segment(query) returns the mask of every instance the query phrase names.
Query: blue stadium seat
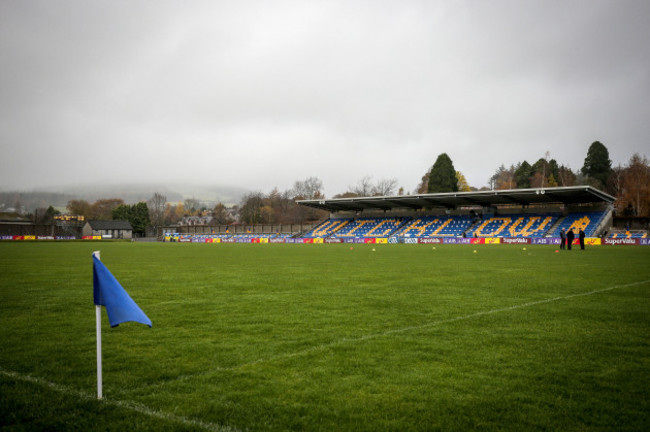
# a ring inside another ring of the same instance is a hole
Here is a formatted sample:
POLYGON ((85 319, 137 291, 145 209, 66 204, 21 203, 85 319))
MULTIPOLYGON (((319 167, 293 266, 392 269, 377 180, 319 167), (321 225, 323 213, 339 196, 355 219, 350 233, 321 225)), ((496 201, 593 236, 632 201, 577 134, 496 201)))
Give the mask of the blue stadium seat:
POLYGON ((476 226, 470 233, 471 236, 480 237, 503 237, 526 238, 539 238, 544 236, 556 222, 559 218, 559 214, 512 214, 510 215, 492 216, 476 226))

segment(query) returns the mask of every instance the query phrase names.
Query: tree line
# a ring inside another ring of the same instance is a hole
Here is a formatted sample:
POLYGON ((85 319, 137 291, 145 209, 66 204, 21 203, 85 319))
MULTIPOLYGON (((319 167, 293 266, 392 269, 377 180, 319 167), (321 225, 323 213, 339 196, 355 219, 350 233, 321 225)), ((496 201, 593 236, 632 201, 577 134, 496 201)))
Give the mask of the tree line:
MULTIPOLYGON (((469 185, 461 172, 455 169, 452 159, 445 153, 440 154, 431 168, 424 173, 420 183, 412 193, 429 193, 550 187, 582 185, 590 185, 616 197, 620 213, 627 216, 650 216, 650 164, 647 157, 634 154, 626 165, 612 166, 608 149, 600 141, 594 141, 589 148, 582 168, 576 171, 550 157, 549 152, 531 164, 525 160, 509 166, 501 165, 489 179, 489 186, 478 189, 469 185)), ((298 205, 297 201, 305 199, 324 199, 322 180, 314 177, 295 182, 292 188, 282 191, 276 187, 268 193, 257 191, 246 193, 238 204, 228 208, 223 202, 209 208, 194 198, 187 198, 183 202, 169 203, 164 195, 156 193, 146 202, 128 205, 120 198, 101 199, 92 204, 81 199, 68 201, 67 209, 72 214, 81 215, 88 219, 125 219, 130 221, 136 233, 144 233, 146 226, 157 227, 176 224, 189 216, 209 217, 211 225, 225 225, 237 222, 247 224, 291 224, 316 221, 327 216, 325 212, 298 205)), ((372 196, 402 195, 406 194, 403 187, 398 187, 397 179, 381 179, 374 182, 371 176, 364 176, 355 184, 347 187, 348 191, 332 196, 338 198, 372 196)), ((41 209, 40 214, 51 219, 53 209, 41 209)))
MULTIPOLYGON (((534 188, 583 185, 589 185, 608 193, 616 198, 619 211, 626 216, 650 216, 650 163, 647 157, 634 153, 626 165, 613 166, 607 147, 598 140, 590 145, 582 167, 578 172, 550 158, 549 152, 532 164, 525 160, 507 167, 501 165, 489 180, 490 187, 481 189, 494 190, 534 188)), ((444 152, 439 156, 430 170, 424 175, 416 192, 421 193, 452 192, 478 189, 469 187, 462 173, 455 170, 451 158, 444 152)))
MULTIPOLYGON (((549 151, 532 164, 525 160, 509 166, 501 165, 489 179, 489 187, 478 189, 469 185, 464 175, 454 167, 452 159, 445 153, 440 154, 433 165, 423 176, 414 193, 464 192, 482 190, 494 190, 589 185, 604 191, 617 198, 617 204, 620 214, 627 216, 650 216, 650 164, 647 158, 635 153, 626 165, 612 166, 607 147, 598 140, 589 146, 582 168, 576 171, 550 157, 549 151)), ((281 192, 275 189, 267 195, 257 191, 246 195, 237 209, 240 220, 245 223, 293 223, 327 216, 320 212, 303 208, 294 202, 299 199, 316 199, 323 198, 321 181, 315 177, 302 182, 296 182, 292 190, 281 192)), ((332 196, 337 198, 372 196, 405 195, 404 188, 398 187, 397 179, 383 179, 373 182, 372 176, 363 176, 355 185, 349 186, 346 192, 332 196)))

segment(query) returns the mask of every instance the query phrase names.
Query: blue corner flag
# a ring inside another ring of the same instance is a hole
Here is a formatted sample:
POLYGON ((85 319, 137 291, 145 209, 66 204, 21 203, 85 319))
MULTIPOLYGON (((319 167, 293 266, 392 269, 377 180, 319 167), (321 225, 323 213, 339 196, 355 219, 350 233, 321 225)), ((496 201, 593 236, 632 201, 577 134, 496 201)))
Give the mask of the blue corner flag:
POLYGON ((105 306, 111 327, 114 327, 122 323, 130 321, 138 322, 152 327, 152 322, 140 308, 131 298, 121 285, 102 262, 97 257, 93 255, 93 274, 94 296, 94 304, 100 306, 105 306))

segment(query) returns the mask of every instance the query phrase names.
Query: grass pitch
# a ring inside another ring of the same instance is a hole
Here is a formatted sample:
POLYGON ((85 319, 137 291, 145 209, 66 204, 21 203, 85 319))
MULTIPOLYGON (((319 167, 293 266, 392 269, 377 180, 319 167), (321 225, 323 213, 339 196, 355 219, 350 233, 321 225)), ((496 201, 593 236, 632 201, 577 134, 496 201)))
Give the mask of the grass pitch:
POLYGON ((0 427, 10 430, 369 430, 650 430, 650 247, 599 247, 555 253, 555 246, 457 245, 288 245, 73 243, 0 243, 0 427), (92 250, 101 250, 102 260, 154 323, 152 328, 129 322, 111 330, 103 313, 104 401, 96 401, 95 316, 92 301, 92 250))

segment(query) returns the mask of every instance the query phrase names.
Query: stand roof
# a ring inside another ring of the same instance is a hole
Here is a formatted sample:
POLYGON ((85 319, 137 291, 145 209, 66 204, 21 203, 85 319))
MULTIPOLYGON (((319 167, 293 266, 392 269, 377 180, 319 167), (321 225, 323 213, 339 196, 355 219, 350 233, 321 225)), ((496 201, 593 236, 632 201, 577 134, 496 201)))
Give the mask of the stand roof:
POLYGON ((503 205, 518 205, 525 206, 533 204, 563 205, 578 204, 613 203, 615 198, 601 191, 590 186, 573 186, 569 187, 559 187, 520 189, 467 192, 440 193, 396 196, 386 196, 342 198, 319 200, 298 200, 298 204, 331 212, 344 211, 381 210, 391 210, 401 208, 416 210, 435 208, 441 208, 454 209, 460 207, 483 207, 503 205))

